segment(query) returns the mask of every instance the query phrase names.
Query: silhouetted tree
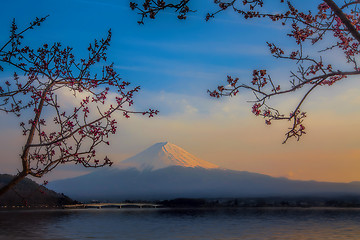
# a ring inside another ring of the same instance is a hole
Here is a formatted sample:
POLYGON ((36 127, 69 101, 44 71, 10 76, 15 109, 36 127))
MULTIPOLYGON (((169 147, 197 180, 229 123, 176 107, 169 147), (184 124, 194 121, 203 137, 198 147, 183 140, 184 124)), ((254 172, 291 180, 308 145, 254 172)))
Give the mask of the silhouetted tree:
POLYGON ((62 47, 61 43, 45 44, 37 49, 22 44, 24 33, 42 24, 47 18, 36 18, 27 28, 20 31, 14 21, 11 27, 10 39, 0 49, 1 72, 6 67, 12 68, 21 74, 15 72, 11 80, 0 82, 0 110, 7 113, 12 113, 24 119, 20 125, 27 140, 22 149, 20 160, 22 164, 22 170, 7 184, 0 189, 0 196, 28 175, 40 178, 61 164, 70 163, 80 164, 86 167, 100 167, 113 164, 107 157, 101 160, 96 157, 96 147, 102 144, 109 145, 108 136, 116 133, 117 123, 114 118, 115 112, 122 112, 124 117, 129 118, 131 113, 139 113, 152 117, 159 112, 153 109, 143 112, 135 112, 128 109, 133 103, 133 96, 141 87, 127 89, 130 83, 122 80, 111 64, 103 66, 99 63, 107 60, 106 52, 110 44, 111 34, 110 29, 106 38, 94 41, 88 48, 88 57, 77 60, 73 54, 73 49, 69 47, 62 47), (71 105, 63 99, 66 91, 72 93, 71 105))
MULTIPOLYGON (((291 138, 299 139, 306 131, 303 123, 306 113, 301 110, 302 106, 306 99, 315 88, 332 85, 348 76, 359 75, 360 71, 358 64, 358 59, 360 51, 360 34, 359 7, 360 1, 356 0, 320 0, 316 2, 317 8, 313 13, 310 8, 303 11, 295 6, 302 1, 280 1, 284 6, 283 12, 277 8, 275 13, 265 11, 263 7, 266 4, 271 6, 275 2, 259 0, 213 0, 219 9, 212 13, 208 13, 205 18, 206 22, 224 10, 233 10, 245 19, 264 18, 269 19, 273 22, 280 22, 284 25, 290 24, 292 30, 286 35, 296 42, 298 48, 291 51, 285 51, 276 44, 268 42, 267 44, 271 53, 275 58, 293 61, 298 67, 297 71, 290 71, 290 86, 282 86, 274 79, 270 75, 266 69, 257 69, 253 71, 251 82, 242 81, 237 77, 227 76, 227 82, 221 85, 215 90, 209 91, 210 96, 217 98, 225 96, 234 96, 238 94, 240 89, 246 89, 252 91, 255 96, 252 112, 256 115, 265 118, 265 123, 269 125, 275 120, 287 120, 293 122, 286 135, 284 143, 291 138), (279 95, 290 94, 300 89, 305 89, 303 96, 290 113, 282 113, 274 107, 269 104, 269 99, 279 95), (329 53, 338 54, 339 49, 345 57, 342 61, 348 65, 339 69, 332 66, 324 55, 329 53), (310 52, 306 51, 309 46, 313 45, 310 52)), ((176 11, 179 19, 186 19, 187 14, 194 11, 189 7, 191 0, 166 1, 162 0, 143 0, 130 3, 131 9, 135 10, 142 16, 138 24, 143 24, 146 18, 154 19, 161 10, 172 9, 176 11)))

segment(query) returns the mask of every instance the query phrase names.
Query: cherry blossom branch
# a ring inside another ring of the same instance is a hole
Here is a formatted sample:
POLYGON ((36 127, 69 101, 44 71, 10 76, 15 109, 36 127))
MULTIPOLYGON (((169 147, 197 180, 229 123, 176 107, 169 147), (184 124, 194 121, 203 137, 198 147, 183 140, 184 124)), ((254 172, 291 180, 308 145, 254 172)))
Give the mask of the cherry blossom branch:
MULTIPOLYGON (((337 17, 339 17, 342 22, 346 27, 352 36, 359 42, 360 42, 360 34, 356 28, 353 24, 348 18, 342 10, 343 9, 339 8, 337 4, 332 0, 323 0, 332 10, 337 17)), ((358 3, 357 1, 356 4, 358 3)), ((355 4, 354 2, 353 4, 355 4)), ((349 6, 348 4, 347 6, 349 6)))
POLYGON ((196 12, 189 8, 188 4, 191 0, 182 0, 177 3, 178 4, 167 3, 167 1, 161 0, 145 0, 141 7, 136 3, 134 2, 130 2, 130 8, 133 10, 138 10, 138 14, 142 15, 141 16, 141 20, 138 21, 139 24, 144 24, 144 19, 148 17, 151 19, 155 19, 156 15, 161 11, 167 9, 171 9, 171 8, 175 9, 175 12, 178 12, 178 19, 184 20, 186 17, 187 13, 192 12, 196 12))
MULTIPOLYGON (((218 5, 218 9, 206 15, 205 20, 207 21, 224 11, 231 9, 245 19, 262 18, 269 19, 273 22, 279 22, 283 25, 290 24, 292 30, 286 35, 298 45, 298 49, 286 54, 281 48, 271 43, 267 43, 271 53, 275 58, 292 61, 298 66, 297 72, 290 71, 290 87, 282 87, 268 75, 266 70, 254 70, 251 84, 240 83, 238 78, 227 77, 227 83, 218 86, 216 90, 208 91, 211 97, 236 96, 242 88, 254 92, 255 99, 252 111, 255 115, 264 117, 266 124, 270 125, 272 120, 292 120, 292 126, 286 134, 285 142, 292 137, 299 139, 305 133, 303 121, 307 114, 299 110, 313 90, 321 86, 330 86, 348 76, 360 74, 358 61, 360 53, 360 13, 358 7, 359 1, 345 1, 341 4, 332 0, 324 0, 317 7, 317 12, 311 11, 302 11, 295 7, 296 1, 287 1, 281 0, 285 7, 284 11, 276 9, 275 13, 263 11, 264 0, 247 0, 243 1, 233 0, 214 0, 214 4, 218 5), (348 64, 352 66, 353 70, 333 70, 332 64, 325 64, 326 57, 307 56, 303 46, 308 40, 316 50, 317 43, 332 36, 335 41, 319 51, 316 55, 338 49, 343 52, 348 64), (290 114, 282 114, 274 107, 268 105, 268 100, 278 95, 290 94, 304 87, 308 87, 290 114)), ((133 10, 143 11, 138 5, 133 10)), ((179 0, 178 3, 184 2, 179 0)))
MULTIPOLYGON (((158 114, 158 110, 138 111, 131 110, 134 96, 141 88, 137 87, 128 90, 129 82, 123 81, 114 68, 114 64, 104 65, 100 73, 93 67, 107 61, 107 52, 111 39, 111 29, 105 38, 93 41, 87 49, 89 53, 87 58, 83 58, 77 61, 72 53, 73 49, 69 47, 62 47, 60 43, 46 44, 36 50, 28 46, 23 46, 21 41, 22 35, 16 33, 17 26, 13 23, 11 41, 0 50, 0 61, 16 68, 24 73, 24 77, 20 77, 15 73, 12 81, 0 82, 0 110, 20 116, 33 116, 28 122, 24 121, 20 123, 23 133, 27 138, 21 154, 22 169, 16 177, 8 184, 0 189, 0 195, 8 190, 26 176, 41 177, 61 164, 72 163, 81 164, 85 167, 97 168, 113 164, 107 156, 102 160, 97 158, 96 150, 99 145, 110 145, 108 140, 109 136, 116 133, 117 123, 113 115, 118 111, 126 118, 130 118, 130 114, 141 114, 153 117, 158 114), (72 93, 74 105, 70 106, 58 100, 63 96, 65 90, 72 93), (109 93, 114 93, 111 98, 109 93)), ((45 19, 38 19, 38 24, 45 19)))

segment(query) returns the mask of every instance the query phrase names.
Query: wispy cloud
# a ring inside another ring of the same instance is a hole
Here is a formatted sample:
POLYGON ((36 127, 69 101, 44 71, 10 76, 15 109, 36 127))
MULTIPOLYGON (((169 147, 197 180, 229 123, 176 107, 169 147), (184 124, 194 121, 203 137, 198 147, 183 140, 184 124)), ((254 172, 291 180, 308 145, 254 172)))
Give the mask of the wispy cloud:
POLYGON ((115 7, 119 9, 128 10, 130 10, 130 6, 129 8, 128 4, 125 4, 119 1, 107 0, 76 0, 77 2, 81 2, 87 4, 92 4, 106 6, 111 7, 115 7))
POLYGON ((155 49, 163 51, 180 53, 203 54, 209 56, 213 55, 242 56, 249 55, 253 56, 257 56, 270 55, 267 46, 266 48, 266 43, 256 44, 242 43, 238 41, 217 42, 213 41, 208 41, 204 42, 189 40, 188 42, 184 41, 177 42, 175 41, 155 41, 147 40, 147 41, 136 39, 128 39, 126 42, 127 44, 135 46, 148 47, 152 47, 154 51, 155 49))

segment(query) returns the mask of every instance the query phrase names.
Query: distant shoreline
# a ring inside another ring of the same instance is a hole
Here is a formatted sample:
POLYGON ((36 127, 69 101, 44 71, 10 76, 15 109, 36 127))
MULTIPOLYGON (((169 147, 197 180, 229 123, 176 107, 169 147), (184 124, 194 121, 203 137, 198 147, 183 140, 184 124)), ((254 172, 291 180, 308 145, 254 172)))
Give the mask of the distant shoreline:
POLYGON ((178 211, 187 210, 202 210, 206 211, 219 210, 257 210, 261 211, 274 210, 317 210, 321 211, 322 210, 356 210, 356 211, 360 210, 360 207, 317 207, 312 207, 197 207, 199 208, 193 207, 173 207, 151 208, 123 208, 119 209, 115 208, 105 208, 101 209, 91 208, 64 208, 60 207, 48 208, 37 208, 33 207, 27 208, 0 208, 0 212, 8 212, 31 211, 69 211, 73 210, 80 211, 105 211, 109 210, 128 211, 134 210, 145 211, 150 211, 173 210, 178 211))
POLYGON ((304 196, 290 197, 270 197, 236 198, 220 198, 216 199, 196 198, 178 198, 167 200, 141 201, 141 200, 112 201, 80 202, 75 200, 73 204, 57 205, 36 205, 36 204, 27 206, 21 205, 7 205, 0 206, 0 210, 38 209, 69 209, 114 208, 159 208, 180 209, 184 208, 199 209, 262 209, 266 208, 270 209, 293 208, 305 209, 306 208, 326 208, 351 209, 360 208, 360 196, 356 195, 351 196, 325 197, 304 196))

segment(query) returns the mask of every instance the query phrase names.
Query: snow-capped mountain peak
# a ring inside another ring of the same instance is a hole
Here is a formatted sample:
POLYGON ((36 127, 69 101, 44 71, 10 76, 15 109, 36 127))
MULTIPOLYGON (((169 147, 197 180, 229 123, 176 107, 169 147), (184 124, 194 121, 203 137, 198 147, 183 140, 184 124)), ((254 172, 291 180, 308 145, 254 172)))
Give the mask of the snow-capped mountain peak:
POLYGON ((161 142, 153 145, 140 153, 121 162, 119 166, 135 167, 140 170, 155 170, 171 166, 193 167, 200 167, 208 169, 213 168, 218 168, 218 166, 204 160, 198 158, 181 148, 171 143, 167 142, 161 142))

